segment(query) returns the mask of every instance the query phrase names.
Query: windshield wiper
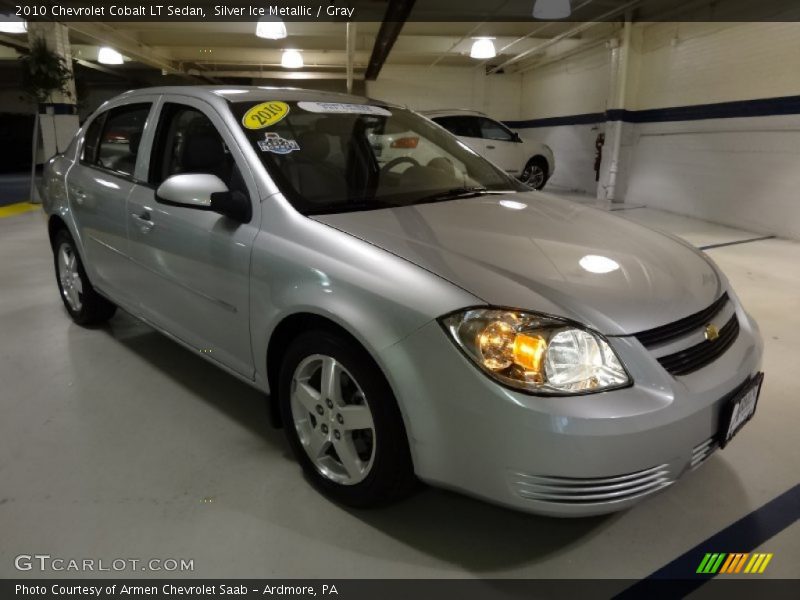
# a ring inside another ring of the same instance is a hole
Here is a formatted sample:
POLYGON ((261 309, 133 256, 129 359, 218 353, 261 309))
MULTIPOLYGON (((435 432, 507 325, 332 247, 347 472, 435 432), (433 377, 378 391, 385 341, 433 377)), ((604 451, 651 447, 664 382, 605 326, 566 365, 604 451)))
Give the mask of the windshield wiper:
POLYGON ((478 186, 473 187, 463 187, 455 188, 423 197, 413 203, 413 204, 436 202, 464 198, 474 197, 489 193, 489 191, 486 187, 478 186))

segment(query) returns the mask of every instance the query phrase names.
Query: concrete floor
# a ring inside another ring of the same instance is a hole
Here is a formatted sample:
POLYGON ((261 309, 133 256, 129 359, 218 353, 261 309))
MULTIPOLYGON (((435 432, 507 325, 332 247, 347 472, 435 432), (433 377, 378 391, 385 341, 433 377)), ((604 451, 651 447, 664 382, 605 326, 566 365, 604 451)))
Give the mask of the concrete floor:
MULTIPOLYGON (((282 433, 267 426, 264 400, 258 393, 121 312, 105 328, 86 330, 71 323, 58 299, 42 214, 34 211, 0 220, 0 412, 0 578, 24 575, 14 570, 12 558, 21 553, 42 553, 68 558, 194 558, 194 577, 565 577, 642 578, 798 483, 800 412, 795 376, 800 360, 800 244, 776 239, 709 250, 730 279, 744 303, 759 321, 766 341, 766 381, 757 415, 729 447, 665 492, 624 513, 602 518, 557 520, 516 513, 440 490, 425 489, 404 503, 378 511, 350 511, 331 504, 308 486, 290 455, 282 433)), ((635 209, 617 214, 672 231, 700 245, 748 238, 754 235, 648 209, 635 209)), ((795 523, 759 548, 775 554, 765 577, 800 577, 800 525, 795 523)))

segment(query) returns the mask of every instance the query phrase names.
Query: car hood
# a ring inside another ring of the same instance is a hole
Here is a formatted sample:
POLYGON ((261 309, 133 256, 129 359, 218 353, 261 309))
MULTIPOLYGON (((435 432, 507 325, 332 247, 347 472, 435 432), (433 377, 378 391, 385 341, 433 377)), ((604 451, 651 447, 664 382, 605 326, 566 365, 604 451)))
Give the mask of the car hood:
POLYGON ((721 293, 722 283, 711 263, 698 251, 677 240, 604 211, 546 194, 526 193, 497 195, 397 208, 316 216, 312 218, 406 259, 446 279, 492 305, 537 311, 577 320, 607 335, 626 335, 663 325, 707 308, 721 293))

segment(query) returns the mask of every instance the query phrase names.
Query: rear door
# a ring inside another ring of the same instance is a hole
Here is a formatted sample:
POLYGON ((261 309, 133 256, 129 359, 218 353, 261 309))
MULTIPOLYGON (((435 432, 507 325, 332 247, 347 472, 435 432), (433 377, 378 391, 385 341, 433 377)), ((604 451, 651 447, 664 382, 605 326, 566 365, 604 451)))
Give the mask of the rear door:
POLYGON ((147 186, 137 187, 128 200, 128 222, 131 259, 138 269, 137 286, 143 313, 154 323, 223 365, 250 379, 254 375, 249 324, 249 281, 251 248, 260 224, 260 206, 257 189, 243 155, 222 120, 212 107, 199 99, 165 96, 158 117, 158 124, 153 136, 147 186), (250 223, 242 224, 217 213, 161 204, 155 198, 157 188, 167 177, 181 173, 200 173, 217 175, 232 190, 245 191, 253 205, 253 216, 250 223))
POLYGON ((140 160, 139 146, 145 127, 153 109, 153 101, 138 101, 112 108, 95 116, 88 126, 84 139, 79 162, 71 168, 66 179, 70 206, 74 216, 83 250, 84 264, 93 283, 100 289, 117 298, 125 298, 127 287, 125 280, 129 273, 126 204, 127 198, 136 185, 137 164, 140 160))

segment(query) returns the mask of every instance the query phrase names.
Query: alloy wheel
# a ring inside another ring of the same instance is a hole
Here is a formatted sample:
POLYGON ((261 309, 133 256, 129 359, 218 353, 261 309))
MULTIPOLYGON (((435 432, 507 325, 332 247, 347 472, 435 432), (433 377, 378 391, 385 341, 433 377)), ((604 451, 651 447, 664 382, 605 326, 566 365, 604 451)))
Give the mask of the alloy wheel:
POLYGON ((546 174, 544 168, 538 163, 534 162, 526 166, 523 172, 522 179, 524 183, 535 189, 539 189, 544 185, 546 174))
POLYGON ((374 462, 376 445, 375 429, 372 412, 360 385, 340 362, 329 356, 316 354, 307 357, 297 365, 292 379, 290 394, 290 406, 295 428, 303 448, 319 473, 331 481, 344 485, 356 485, 368 476, 374 462))
POLYGON ((58 254, 58 275, 61 286, 61 292, 64 299, 72 310, 77 313, 81 310, 82 306, 83 286, 78 267, 78 260, 74 250, 70 244, 65 243, 60 246, 58 254))

